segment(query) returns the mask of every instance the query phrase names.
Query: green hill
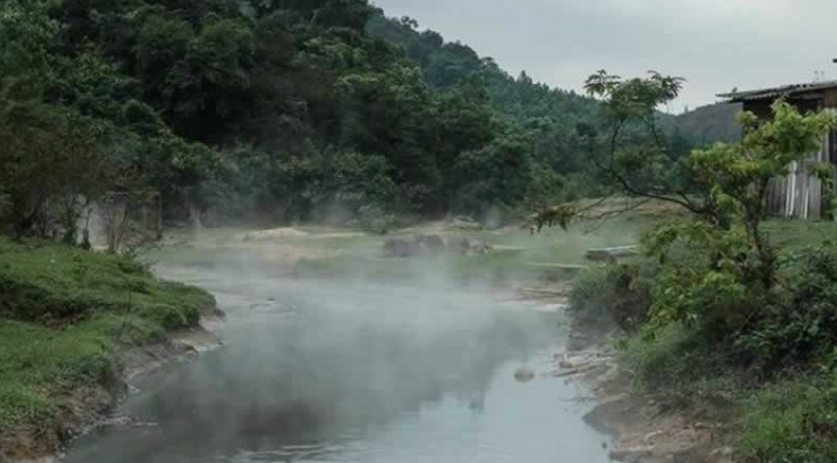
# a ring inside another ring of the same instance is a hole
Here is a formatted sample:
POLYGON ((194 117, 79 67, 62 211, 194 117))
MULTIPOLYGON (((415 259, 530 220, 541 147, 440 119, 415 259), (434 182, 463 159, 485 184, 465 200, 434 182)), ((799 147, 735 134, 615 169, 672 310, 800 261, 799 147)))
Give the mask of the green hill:
POLYGON ((733 142, 740 140, 741 134, 741 128, 736 119, 737 115, 742 109, 741 104, 718 103, 710 105, 703 106, 676 116, 674 120, 675 127, 684 135, 698 144, 705 145, 716 141, 733 142))

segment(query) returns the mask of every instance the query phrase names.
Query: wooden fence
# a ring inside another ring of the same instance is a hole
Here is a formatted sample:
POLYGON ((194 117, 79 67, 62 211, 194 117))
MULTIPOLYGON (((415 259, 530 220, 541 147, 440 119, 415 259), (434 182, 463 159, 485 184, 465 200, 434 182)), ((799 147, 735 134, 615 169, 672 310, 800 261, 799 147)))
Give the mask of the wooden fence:
POLYGON ((833 133, 826 137, 825 144, 821 152, 814 154, 807 162, 793 162, 788 175, 771 180, 768 191, 767 200, 767 210, 770 215, 789 219, 818 220, 823 217, 824 207, 831 207, 831 204, 824 204, 822 181, 810 172, 808 167, 809 163, 835 162, 833 154, 837 149, 837 138, 833 133))

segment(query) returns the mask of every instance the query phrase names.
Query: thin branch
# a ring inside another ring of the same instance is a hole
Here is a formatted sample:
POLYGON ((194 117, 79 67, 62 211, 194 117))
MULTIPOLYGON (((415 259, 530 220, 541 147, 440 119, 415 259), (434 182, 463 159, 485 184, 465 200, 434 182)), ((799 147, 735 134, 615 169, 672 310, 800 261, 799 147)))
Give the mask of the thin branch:
POLYGON ((696 214, 704 214, 707 212, 696 207, 688 201, 673 197, 666 193, 654 193, 642 191, 636 188, 632 185, 621 175, 614 169, 604 167, 594 159, 593 162, 596 166, 619 183, 625 191, 635 196, 669 202, 677 204, 696 214))

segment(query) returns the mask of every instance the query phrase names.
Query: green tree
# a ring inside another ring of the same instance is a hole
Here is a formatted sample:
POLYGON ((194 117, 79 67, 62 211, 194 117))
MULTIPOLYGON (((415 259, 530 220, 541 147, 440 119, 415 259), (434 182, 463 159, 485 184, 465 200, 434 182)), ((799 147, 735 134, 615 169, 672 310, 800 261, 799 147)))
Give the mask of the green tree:
MULTIPOLYGON (((692 212, 692 218, 662 226, 645 238, 646 251, 659 259, 663 266, 656 283, 651 311, 652 327, 681 322, 714 337, 724 337, 758 321, 764 313, 776 304, 776 253, 763 231, 767 190, 770 180, 787 174, 792 162, 807 163, 810 156, 821 149, 826 134, 837 126, 837 117, 826 113, 804 114, 781 99, 772 106, 772 119, 760 120, 751 113, 743 112, 740 118, 745 130, 742 142, 729 144, 718 143, 708 149, 694 150, 687 158, 673 155, 666 140, 657 132, 655 107, 677 97, 683 80, 654 73, 649 78, 624 80, 601 71, 586 81, 588 91, 601 97, 611 130, 596 147, 592 161, 603 176, 611 181, 612 192, 647 200, 657 200, 675 204, 692 212), (678 260, 674 257, 685 247, 701 259, 678 260), (680 174, 674 178, 667 172, 675 168, 680 174)), ((560 223, 564 226, 577 209, 569 206, 545 211, 538 216, 541 224, 560 223)), ((832 177, 831 169, 824 166, 810 166, 827 180, 832 177)))
POLYGON ((533 169, 531 157, 532 148, 530 140, 518 133, 510 132, 496 139, 482 149, 462 153, 457 162, 456 171, 459 177, 463 180, 455 198, 455 208, 464 211, 474 211, 485 213, 490 207, 508 208, 519 203, 525 198, 533 179, 533 169))
MULTIPOLYGON (((837 126, 837 117, 827 113, 802 115, 787 102, 779 100, 772 106, 773 120, 760 121, 753 113, 744 112, 740 117, 745 133, 741 142, 732 144, 719 143, 710 148, 691 152, 688 164, 694 176, 705 188, 715 207, 715 220, 699 220, 662 227, 648 239, 649 251, 662 258, 666 256, 678 241, 707 252, 709 268, 702 274, 686 267, 670 266, 665 277, 671 283, 659 291, 654 312, 659 320, 698 322, 707 318, 713 321, 722 320, 728 330, 730 321, 739 322, 758 319, 759 312, 770 306, 770 297, 776 284, 777 259, 775 250, 765 235, 762 226, 766 216, 768 184, 774 178, 787 175, 792 162, 808 163, 811 154, 822 149, 825 135, 837 126), (722 301, 737 300, 739 307, 748 307, 745 313, 735 313, 722 301)), ((833 175, 831 166, 811 166, 830 182, 833 175)))
POLYGON ((16 236, 34 235, 47 236, 60 233, 65 240, 74 241, 80 205, 97 196, 104 173, 106 161, 100 142, 106 130, 106 125, 82 116, 70 108, 45 103, 45 94, 58 80, 55 71, 61 67, 54 53, 59 27, 57 22, 49 18, 47 5, 41 2, 21 3, 10 1, 0 6, 0 124, 0 136, 5 141, 0 153, 0 190, 8 220, 16 236))
POLYGON ((343 118, 341 126, 341 145, 348 149, 383 155, 396 169, 399 175, 397 179, 407 193, 410 202, 425 212, 437 212, 440 208, 441 177, 435 153, 431 150, 433 134, 431 124, 434 119, 433 95, 416 67, 396 66, 379 73, 350 74, 338 81, 338 89, 343 107, 343 118))

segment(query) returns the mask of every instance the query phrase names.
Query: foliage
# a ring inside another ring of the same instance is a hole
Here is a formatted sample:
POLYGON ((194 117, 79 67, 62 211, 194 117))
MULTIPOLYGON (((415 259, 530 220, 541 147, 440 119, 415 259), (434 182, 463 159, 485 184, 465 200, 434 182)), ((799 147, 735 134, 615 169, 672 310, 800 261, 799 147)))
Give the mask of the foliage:
POLYGON ((640 333, 626 339, 622 344, 622 359, 634 376, 634 380, 645 387, 661 391, 670 399, 680 400, 685 399, 696 399, 695 394, 713 394, 720 396, 725 392, 724 388, 706 388, 708 382, 723 379, 725 363, 720 351, 714 351, 688 328, 679 324, 672 324, 658 331, 653 338, 649 338, 640 333))
POLYGON ((719 337, 729 335, 762 316, 775 302, 777 261, 776 252, 765 236, 762 227, 768 182, 773 178, 785 174, 792 160, 802 162, 809 153, 818 150, 827 131, 836 124, 834 117, 826 114, 804 116, 787 103, 780 101, 773 105, 774 115, 773 121, 757 121, 752 114, 742 114, 742 121, 748 129, 741 143, 732 145, 720 143, 711 148, 693 152, 688 161, 694 176, 707 189, 712 212, 701 220, 695 220, 661 228, 647 239, 648 252, 664 261, 673 244, 680 242, 694 249, 702 249, 709 263, 702 268, 690 264, 681 266, 669 265, 663 272, 652 312, 656 323, 661 324, 677 321, 712 332, 719 337))
POLYGON ((781 300, 769 308, 767 313, 756 321, 751 329, 741 334, 737 342, 739 348, 748 353, 763 367, 808 364, 814 360, 830 354, 837 342, 837 332, 833 328, 837 319, 837 308, 834 304, 837 287, 837 247, 828 243, 821 246, 807 248, 790 253, 781 261, 780 274, 784 294, 781 300))
MULTIPOLYGON (((63 235, 68 242, 78 238, 79 218, 105 194, 156 191, 165 221, 217 224, 229 220, 311 220, 328 215, 338 186, 319 183, 331 166, 312 166, 342 155, 366 166, 385 162, 386 191, 393 200, 369 205, 387 215, 412 214, 435 218, 449 212, 485 217, 500 209, 506 216, 532 204, 541 207, 608 191, 585 161, 604 136, 608 112, 595 99, 547 87, 523 73, 514 78, 464 44, 447 42, 435 31, 422 31, 410 18, 390 19, 365 0, 164 2, 155 0, 36 2, 6 1, 0 6, 1 107, 0 133, 15 148, 0 155, 4 173, 17 170, 18 185, 0 181, 0 198, 6 198, 2 223, 16 223, 18 235, 63 235), (72 175, 67 168, 51 168, 55 190, 73 190, 42 199, 33 175, 45 165, 56 166, 65 161, 87 168, 87 176, 72 175), (59 153, 60 146, 77 146, 74 153, 59 153), (51 225, 33 224, 32 215, 51 225), (57 214, 57 203, 70 213, 57 214)), ((643 82, 629 81, 621 91, 611 86, 608 94, 621 96, 644 90, 643 82)), ((355 185, 338 187, 354 195, 365 187, 357 176, 355 185)), ((351 222, 360 209, 352 200, 343 219, 351 222)), ((679 83, 655 74, 650 80, 663 87, 679 83)), ((657 170, 676 183, 677 172, 662 165, 657 170)), ((655 111, 647 121, 665 118, 655 111)), ((624 132, 635 140, 636 127, 624 132)))
POLYGON ((814 463, 833 462, 837 456, 837 436, 835 435, 834 418, 837 413, 837 384, 833 373, 827 373, 820 376, 781 383, 773 387, 768 388, 750 401, 744 421, 740 443, 740 453, 744 461, 755 463, 775 463, 793 461, 802 461, 814 463))
MULTIPOLYGON (((228 219, 313 220, 341 207, 348 222, 360 211, 359 201, 368 200, 385 215, 409 213, 436 216, 451 212, 485 216, 486 211, 516 209, 526 202, 551 203, 563 195, 560 178, 585 179, 579 126, 593 126, 596 101, 534 83, 526 74, 513 78, 463 44, 446 42, 437 32, 419 33, 413 20, 390 20, 364 0, 249 2, 249 7, 232 0, 205 2, 165 2, 145 0, 87 2, 15 1, 2 2, 0 18, 0 134, 10 142, 0 157, 4 173, 15 173, 1 181, 2 223, 13 224, 18 235, 41 236, 62 235, 69 243, 78 239, 80 220, 106 193, 110 198, 156 191, 165 220, 216 223, 228 219), (333 159, 349 159, 371 170, 388 201, 379 201, 364 185, 364 175, 347 174, 345 180, 324 186, 323 178, 342 168, 333 159), (35 172, 52 172, 41 179, 35 172)), ((572 195, 589 189, 571 188, 572 195)))
POLYGON ((460 211, 477 211, 484 212, 488 207, 509 206, 521 203, 525 198, 528 187, 533 179, 533 168, 530 153, 531 149, 528 139, 510 136, 496 139, 481 150, 465 152, 461 154, 455 165, 456 177, 460 179, 460 185, 455 196, 453 209, 460 211))
POLYGON ((295 156, 278 164, 275 174, 268 179, 270 191, 278 204, 273 206, 282 208, 282 214, 285 219, 330 221, 340 223, 357 216, 364 210, 369 212, 371 208, 379 208, 382 212, 396 208, 400 202, 401 191, 389 175, 391 168, 387 160, 379 156, 369 156, 356 153, 321 153, 313 152, 299 157, 295 156))
POLYGON ((635 330, 646 321, 650 302, 651 281, 647 278, 653 278, 655 266, 652 261, 608 266, 593 269, 586 273, 574 284, 571 296, 571 310, 579 322, 590 327, 606 327, 614 325, 626 330, 635 330))
POLYGON ((685 82, 682 78, 663 75, 652 71, 648 77, 624 79, 601 70, 589 77, 584 85, 589 95, 599 98, 603 104, 604 129, 592 127, 586 130, 588 156, 596 172, 596 177, 614 194, 620 194, 643 199, 666 201, 680 206, 695 214, 711 217, 714 212, 713 204, 706 197, 704 185, 696 184, 688 158, 666 135, 662 128, 658 107, 671 101, 678 96, 685 82))
MULTIPOLYGON (((679 156, 655 135, 654 108, 677 95, 681 80, 653 74, 647 79, 624 80, 601 72, 588 79, 588 90, 601 97, 613 130, 594 152, 593 163, 619 194, 674 203, 692 212, 692 217, 661 225, 643 238, 644 254, 658 262, 649 276, 645 304, 648 316, 637 334, 625 342, 625 360, 642 384, 694 402, 704 394, 729 399, 756 382, 782 373, 810 374, 817 361, 829 358, 837 340, 833 327, 836 321, 833 303, 837 289, 837 260, 833 244, 806 250, 791 249, 783 254, 765 230, 767 188, 772 179, 786 175, 792 163, 806 163, 814 174, 830 181, 834 169, 810 163, 809 154, 820 151, 825 136, 837 126, 833 114, 803 114, 781 98, 772 105, 772 117, 763 121, 747 111, 739 116, 745 132, 738 143, 720 143, 679 156), (665 173, 673 168, 679 171, 673 178, 665 173), (633 131, 644 126, 644 135, 633 131)), ((821 377, 766 389, 756 400, 746 403, 741 448, 745 461, 762 462, 798 461, 834 461, 836 441, 833 431, 834 364, 823 365, 821 377)), ((621 275, 617 266, 581 284, 572 300, 599 320, 610 314, 592 310, 596 307, 610 307, 635 293, 632 287, 606 277, 621 275)), ((551 210, 541 214, 541 220, 555 220, 551 210)))
POLYGON ((395 215, 386 212, 378 206, 366 204, 362 206, 358 209, 356 219, 350 224, 357 228, 368 232, 382 235, 387 233, 398 225, 398 220, 395 215))
POLYGON ((682 79, 652 73, 649 78, 624 80, 601 71, 589 78, 585 86, 591 94, 601 96, 612 129, 600 152, 593 161, 604 176, 612 180, 617 192, 631 196, 674 203, 692 212, 694 219, 662 226, 645 238, 645 251, 662 264, 654 294, 650 324, 657 328, 673 323, 681 323, 704 334, 723 339, 743 329, 776 303, 777 254, 762 231, 768 183, 772 179, 786 174, 792 162, 804 162, 810 153, 819 151, 826 133, 837 124, 835 117, 825 113, 803 115, 782 99, 773 104, 773 118, 759 121, 752 113, 742 113, 740 119, 746 131, 740 143, 718 143, 709 148, 695 150, 687 157, 677 158, 657 133, 655 108, 677 96, 682 86, 682 79), (679 262, 670 258, 680 248, 690 249, 699 259, 679 262), (643 128, 642 133, 624 134, 637 126, 643 128), (676 168, 679 172, 674 178, 664 172, 676 168))
POLYGON ((399 45, 407 56, 419 64, 427 83, 443 91, 438 116, 440 124, 437 132, 443 137, 441 149, 435 150, 443 175, 445 192, 453 197, 452 209, 459 212, 471 213, 519 204, 547 206, 566 200, 574 200, 595 193, 595 180, 591 178, 584 158, 586 129, 601 125, 595 100, 534 82, 525 72, 516 78, 507 74, 490 58, 482 58, 468 46, 457 42, 446 42, 440 34, 432 30, 419 31, 417 22, 411 18, 389 19, 379 12, 371 18, 367 28, 371 34, 379 36, 399 45), (462 166, 447 175, 448 167, 457 165, 457 157, 460 165, 474 166, 478 162, 485 165, 493 177, 463 184, 462 166), (519 160, 502 169, 491 166, 512 150, 512 143, 519 160), (562 188, 564 178, 574 178, 573 188, 562 188), (524 180, 530 187, 523 188, 524 180))

